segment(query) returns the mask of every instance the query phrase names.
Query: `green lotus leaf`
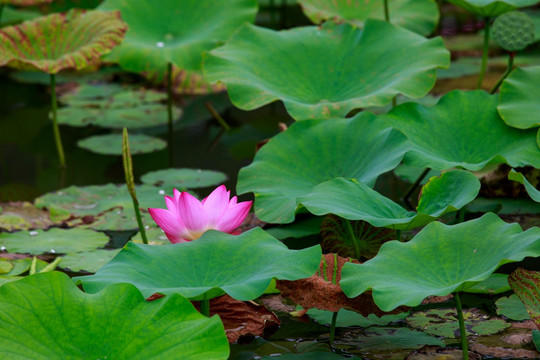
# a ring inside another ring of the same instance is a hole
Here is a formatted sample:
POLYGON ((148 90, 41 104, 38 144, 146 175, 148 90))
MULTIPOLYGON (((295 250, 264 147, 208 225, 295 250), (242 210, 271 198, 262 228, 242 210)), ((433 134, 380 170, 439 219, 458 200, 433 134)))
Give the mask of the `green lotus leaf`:
MULTIPOLYGON (((262 357, 261 360, 271 360, 275 359, 288 360, 310 360, 314 359, 321 360, 342 360, 343 356, 331 352, 317 351, 310 351, 303 353, 288 353, 275 356, 276 355, 271 355, 262 357)), ((348 358, 354 360, 359 360, 362 359, 356 356, 348 357, 348 358)))
POLYGON ((478 283, 462 291, 469 293, 490 294, 498 294, 506 292, 511 290, 511 289, 508 283, 508 275, 504 274, 494 273, 485 280, 478 283))
MULTIPOLYGON (((402 180, 411 184, 415 182, 425 169, 425 168, 421 167, 417 167, 405 165, 406 164, 402 164, 393 171, 396 176, 402 180)), ((439 176, 442 172, 435 170, 430 170, 424 177, 420 183, 423 185, 428 182, 431 177, 435 176, 439 176)))
POLYGON ((128 27, 121 21, 119 12, 86 11, 75 9, 63 14, 54 14, 28 21, 21 24, 0 29, 0 66, 6 65, 20 69, 31 70, 40 70, 53 75, 63 69, 70 68, 80 69, 92 64, 97 63, 102 55, 107 53, 121 42, 128 27))
POLYGON ((38 255, 45 253, 67 253, 94 250, 107 244, 110 239, 105 234, 91 230, 85 229, 68 229, 52 228, 47 231, 38 230, 9 233, 0 233, 0 246, 5 250, 11 253, 26 253, 38 255))
POLYGON ((289 223, 294 220, 299 198, 310 193, 314 187, 326 181, 340 177, 353 178, 372 187, 379 175, 396 167, 409 149, 409 144, 403 134, 391 128, 371 113, 363 112, 350 119, 310 120, 295 123, 286 131, 277 135, 258 151, 251 165, 240 170, 237 188, 238 193, 255 192, 255 212, 258 218, 268 223, 289 223))
POLYGON ((383 226, 395 229, 406 230, 423 226, 449 212, 457 211, 476 197, 480 189, 480 182, 470 171, 456 170, 444 173, 439 177, 434 177, 423 187, 416 213, 408 211, 396 203, 357 180, 350 180, 338 178, 324 182, 314 187, 311 193, 298 199, 299 203, 303 205, 307 210, 316 215, 334 214, 349 220, 364 220, 377 227, 383 226))
POLYGON ((511 73, 503 82, 500 89, 498 110, 501 117, 509 126, 515 127, 521 129, 536 127, 540 126, 540 118, 538 114, 540 113, 540 98, 538 95, 540 92, 540 66, 525 68, 516 68, 511 73))
POLYGON ((518 182, 524 185, 525 189, 532 200, 536 202, 540 202, 540 191, 527 180, 524 175, 518 172, 517 172, 513 169, 512 168, 508 175, 508 179, 518 182))
POLYGON ((384 311, 389 311, 401 305, 415 306, 420 304, 423 299, 431 295, 443 296, 463 290, 487 278, 502 264, 522 260, 526 256, 540 256, 540 228, 531 228, 523 233, 518 223, 508 224, 492 213, 488 213, 480 218, 451 226, 436 222, 430 223, 411 240, 405 244, 395 240, 383 244, 377 256, 360 265, 348 263, 344 265, 340 285, 347 296, 354 297, 369 289, 373 290, 374 301, 384 311))
MULTIPOLYGON (((116 210, 133 211, 133 203, 126 186, 122 185, 106 184, 108 185, 94 185, 81 187, 73 186, 49 193, 43 195, 35 200, 36 207, 48 209, 53 219, 66 219, 71 216, 82 217, 88 215, 96 216, 111 210, 116 210)), ((156 208, 163 208, 165 204, 163 196, 167 193, 172 194, 172 186, 160 188, 148 185, 136 186, 137 196, 142 209, 151 207, 156 208)), ((118 214, 121 217, 122 213, 118 214)))
POLYGON ((404 157, 404 162, 409 165, 443 170, 458 167, 474 171, 480 170, 488 164, 506 163, 514 167, 529 165, 540 168, 540 151, 536 142, 534 131, 517 130, 506 125, 497 113, 497 97, 480 90, 474 91, 463 91, 457 90, 448 93, 440 99, 437 105, 428 108, 414 103, 408 103, 401 105, 382 117, 407 136, 412 143, 412 150, 404 157))
POLYGON ((5 359, 30 359, 37 360, 60 359, 197 359, 228 359, 229 348, 224 329, 219 317, 208 318, 199 314, 189 301, 178 295, 173 295, 147 303, 136 288, 129 284, 116 284, 95 295, 89 295, 80 291, 64 273, 50 272, 29 277, 0 287, 0 349, 5 359))
POLYGON ((202 188, 222 184, 228 177, 223 173, 218 171, 197 169, 181 168, 183 169, 167 169, 150 172, 141 177, 141 182, 148 184, 158 186, 164 183, 175 184, 178 186, 188 188, 202 188))
POLYGON ((104 249, 97 249, 97 250, 74 253, 70 253, 63 256, 59 267, 75 272, 84 271, 94 273, 116 256, 121 249, 106 250, 104 249))
MULTIPOLYGON (((78 141, 77 145, 82 148, 95 153, 105 155, 122 155, 122 134, 118 133, 113 134, 99 135, 95 135, 78 141)), ((141 134, 131 134, 129 137, 129 142, 131 155, 149 153, 162 150, 167 147, 167 142, 159 138, 141 134)))
POLYGON ((162 92, 154 90, 129 86, 124 86, 114 83, 81 83, 75 90, 60 96, 59 101, 67 105, 72 106, 98 108, 122 108, 144 104, 160 102, 166 101, 167 95, 162 92))
POLYGON ((302 250, 288 250, 286 246, 266 233, 259 227, 236 236, 212 230, 205 232, 201 238, 195 241, 164 246, 143 245, 129 242, 117 256, 94 275, 75 278, 81 283, 86 292, 95 293, 111 284, 125 282, 133 284, 147 297, 155 293, 170 294, 178 293, 192 300, 209 299, 226 293, 237 300, 252 300, 263 294, 273 278, 288 280, 295 280, 312 276, 319 266, 321 255, 320 245, 302 250))
MULTIPOLYGON (((136 230, 138 229, 138 225, 132 205, 131 208, 121 209, 115 209, 107 211, 96 216, 87 216, 85 215, 81 218, 65 221, 66 224, 71 227, 86 228, 101 231, 123 231, 136 230)), ((151 227, 157 227, 157 225, 148 213, 143 211, 141 214, 142 221, 146 228, 151 227)))
POLYGON ((530 319, 530 317, 524 304, 516 294, 512 294, 511 296, 507 297, 502 297, 497 300, 495 304, 497 307, 497 314, 502 315, 508 318, 513 320, 520 321, 530 319))
POLYGON ((370 106, 382 106, 388 104, 398 93, 415 99, 426 95, 435 83, 436 68, 449 67, 449 52, 445 49, 441 37, 429 40, 421 36, 383 21, 368 19, 363 30, 347 24, 336 25, 328 22, 319 27, 301 27, 278 32, 247 24, 239 29, 224 46, 210 51, 204 63, 205 75, 208 81, 226 83, 232 103, 243 110, 251 110, 276 100, 282 100, 291 116, 297 120, 343 117, 354 109, 370 106), (407 57, 407 63, 393 60, 407 57))
MULTIPOLYGON (((366 328, 370 326, 384 326, 396 321, 403 320, 409 313, 402 313, 394 315, 384 315, 378 318, 375 314, 370 314, 366 317, 363 316, 356 312, 340 308, 336 322, 336 327, 344 327, 357 326, 366 328)), ((333 312, 312 308, 307 311, 307 315, 322 324, 330 325, 332 321, 333 312)))
MULTIPOLYGON (((305 14, 309 17, 311 21, 317 24, 327 20, 345 21, 358 27, 362 27, 366 19, 371 18, 385 20, 384 9, 384 2, 375 0, 356 0, 352 1, 348 0, 329 1, 325 0, 298 0, 305 14)), ((388 3, 390 19, 393 24, 398 25, 407 29, 426 36, 431 34, 439 20, 439 10, 436 3, 430 0, 389 0, 388 3)))
MULTIPOLYGON (((455 338, 460 336, 457 314, 455 309, 430 309, 430 310, 414 313, 405 320, 409 325, 415 328, 420 329, 428 334, 439 336, 446 338, 455 338)), ((471 335, 489 335, 501 332, 512 325, 501 319, 497 318, 490 319, 486 314, 474 309, 466 309, 463 314, 467 331, 471 335)))
POLYGON ((18 9, 8 6, 4 6, 2 13, 2 16, 0 20, 0 26, 13 25, 25 21, 34 19, 43 15, 40 12, 33 10, 18 9))
POLYGON ((177 0, 162 0, 157 7, 154 2, 149 0, 133 2, 129 0, 106 0, 97 8, 101 10, 121 10, 122 18, 129 26, 124 42, 108 56, 109 60, 116 61, 126 70, 136 72, 151 72, 158 78, 162 79, 167 69, 167 64, 171 63, 186 71, 200 74, 202 63, 202 54, 226 41, 237 28, 246 22, 254 22, 257 9, 257 0, 232 0, 225 2, 211 2, 196 0, 183 0, 180 7, 177 0))
POLYGON ((444 347, 445 343, 440 339, 430 336, 423 332, 413 331, 406 328, 383 328, 373 327, 365 330, 365 336, 361 336, 356 339, 357 340, 341 341, 341 343, 355 344, 364 351, 375 350, 375 351, 383 349, 387 351, 389 350, 404 349, 418 349, 426 345, 440 346, 444 347))
POLYGON ((484 17, 494 17, 507 12, 520 8, 535 5, 539 0, 447 0, 450 2, 458 6, 463 8, 472 13, 484 17))
POLYGON ((45 3, 49 3, 53 1, 51 0, 0 0, 0 4, 8 4, 16 6, 31 6, 45 3))

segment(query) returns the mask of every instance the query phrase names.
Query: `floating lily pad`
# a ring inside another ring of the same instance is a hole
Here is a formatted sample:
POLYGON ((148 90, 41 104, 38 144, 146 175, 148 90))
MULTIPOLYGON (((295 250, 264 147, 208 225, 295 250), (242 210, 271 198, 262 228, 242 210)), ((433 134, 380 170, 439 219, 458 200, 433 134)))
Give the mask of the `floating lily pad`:
POLYGON ((377 227, 383 226, 395 229, 405 230, 423 226, 445 214, 459 209, 474 199, 480 190, 480 183, 472 173, 461 170, 457 170, 444 173, 439 177, 434 177, 423 187, 416 213, 408 211, 396 203, 360 182, 341 178, 333 179, 322 183, 314 187, 311 193, 297 199, 307 210, 316 215, 334 214, 349 220, 364 220, 377 227))
POLYGON ((487 278, 501 265, 510 262, 519 261, 528 256, 540 256, 540 228, 531 228, 523 233, 518 223, 508 224, 490 212, 477 219, 451 226, 436 222, 430 223, 411 240, 406 243, 395 241, 384 243, 377 256, 360 265, 348 263, 344 265, 340 285, 347 296, 354 297, 372 288, 374 301, 384 311, 389 311, 401 305, 416 306, 429 295, 443 296, 465 289, 487 278))
POLYGON ((255 213, 259 219, 272 223, 288 223, 293 221, 300 197, 309 194, 314 187, 326 181, 340 177, 353 178, 372 187, 379 175, 396 167, 409 149, 409 145, 402 133, 392 129, 371 113, 363 112, 350 119, 310 120, 295 123, 286 131, 277 135, 258 151, 252 164, 240 170, 237 191, 243 193, 251 191, 255 193, 255 213))
MULTIPOLYGON (((101 231, 125 231, 138 229, 138 224, 132 207, 128 209, 114 209, 95 216, 91 215, 87 215, 71 220, 65 222, 68 226, 101 231)), ((149 227, 153 227, 157 226, 149 214, 143 209, 141 212, 142 221, 144 226, 149 227)))
POLYGON ((400 94, 416 99, 427 94, 434 84, 436 69, 449 66, 449 54, 440 38, 430 40, 383 21, 368 19, 362 31, 348 24, 335 25, 329 21, 320 27, 301 27, 278 32, 247 24, 238 30, 224 46, 210 51, 204 63, 205 77, 212 82, 220 81, 226 84, 232 103, 241 109, 251 110, 276 100, 282 100, 291 116, 297 120, 343 117, 354 109, 370 106, 381 106, 389 103, 395 95, 400 94), (407 62, 393 61, 393 59, 407 57, 407 62))
POLYGON ((536 202, 540 202, 540 191, 535 188, 525 177, 524 175, 518 172, 517 172, 513 169, 512 168, 508 175, 508 179, 519 182, 520 183, 524 186, 528 194, 531 198, 533 200, 536 202))
MULTIPOLYGON (((275 359, 288 360, 310 360, 314 359, 321 360, 342 360, 343 356, 331 352, 317 351, 310 351, 303 353, 289 353, 278 355, 277 356, 273 355, 265 356, 260 359, 265 360, 271 360, 275 359)), ((350 359, 357 360, 362 359, 356 356, 348 357, 350 359)))
POLYGON ((540 272, 526 270, 522 268, 519 268, 511 274, 509 278, 509 284, 525 306, 530 317, 538 326, 540 323, 540 272))
POLYGON ((539 0, 448 0, 448 1, 465 9, 470 12, 483 17, 494 17, 506 12, 514 10, 518 8, 530 6, 536 4, 539 0))
POLYGON ((20 69, 31 70, 39 70, 53 74, 67 68, 81 69, 91 64, 99 62, 100 57, 108 52, 122 41, 127 28, 120 18, 120 12, 87 11, 75 9, 66 13, 49 15, 25 22, 19 25, 2 28, 0 32, 0 66, 6 65, 20 69))
POLYGON ((75 286, 67 275, 57 272, 32 276, 0 287, 0 317, 2 324, 0 331, 0 351, 10 358, 41 360, 86 358, 91 359, 228 359, 229 347, 222 323, 217 316, 210 318, 200 315, 189 301, 178 295, 173 295, 147 303, 136 288, 129 284, 116 284, 95 295, 89 295, 82 292, 75 286))
POLYGON ((106 0, 97 8, 101 10, 121 10, 122 18, 129 26, 124 42, 108 56, 109 60, 116 61, 126 70, 136 72, 150 72, 159 78, 163 78, 168 64, 171 63, 184 70, 201 74, 202 54, 227 40, 234 31, 245 22, 254 22, 257 9, 257 0, 232 0, 225 2, 207 2, 196 0, 184 0, 181 7, 176 0, 161 0, 158 7, 152 1, 146 1, 134 3, 128 0, 106 0))
POLYGON ((510 286, 508 283, 508 275, 504 274, 495 273, 490 275, 486 280, 479 282, 472 286, 462 291, 470 293, 489 294, 498 294, 506 292, 511 290, 510 286))
POLYGON ((387 351, 389 350, 404 349, 418 349, 426 345, 440 346, 444 347, 445 343, 440 339, 430 336, 423 332, 413 331, 406 328, 381 328, 373 327, 365 330, 365 336, 361 336, 352 342, 350 341, 347 343, 355 344, 363 350, 365 351, 374 350, 379 350, 383 349, 387 351))
MULTIPOLYGON (((432 335, 441 336, 445 338, 459 338, 460 334, 456 310, 454 309, 430 309, 430 310, 414 313, 406 319, 407 323, 411 326, 432 335)), ((499 333, 512 325, 501 319, 489 319, 486 314, 474 309, 466 309, 463 313, 466 329, 469 335, 489 335, 499 333)))
POLYGON ((109 239, 105 234, 91 230, 85 229, 65 229, 53 228, 46 231, 39 230, 27 231, 23 231, 12 233, 0 233, 0 246, 7 251, 11 253, 26 253, 38 255, 45 253, 67 253, 94 250, 107 244, 109 239))
POLYGON ((49 213, 46 211, 38 209, 32 204, 28 202, 13 202, 11 203, 0 204, 0 228, 10 231, 18 230, 41 229, 46 229, 55 224, 50 218, 49 213))
MULTIPOLYGON (((348 22, 358 27, 362 27, 366 19, 370 18, 384 20, 385 18, 384 2, 375 0, 368 1, 362 0, 340 0, 336 1, 318 0, 298 0, 305 14, 309 17, 311 21, 317 24, 327 20, 342 21, 348 22)), ((413 31, 422 35, 427 35, 431 34, 439 20, 439 11, 436 3, 432 1, 420 0, 389 0, 388 3, 390 19, 392 23, 413 31)))
POLYGON ((222 184, 228 177, 223 173, 218 171, 197 169, 181 168, 183 169, 167 169, 150 172, 141 177, 141 181, 144 183, 158 186, 164 183, 172 184, 176 184, 181 187, 188 188, 202 188, 222 184))
MULTIPOLYGON (((409 313, 402 313, 394 315, 384 315, 378 318, 375 314, 371 314, 365 317, 355 312, 344 309, 340 309, 338 313, 336 324, 337 327, 348 327, 352 326, 367 327, 375 325, 380 326, 388 325, 389 323, 401 320, 407 317, 409 313)), ((313 308, 308 310, 307 315, 322 324, 330 325, 332 321, 333 312, 313 308)))
POLYGON ((288 250, 286 246, 266 233, 259 227, 236 236, 208 229, 197 241, 163 246, 141 245, 129 242, 117 256, 94 275, 76 278, 88 293, 95 293, 111 284, 125 282, 133 284, 147 297, 157 292, 167 295, 177 293, 193 300, 209 299, 226 293, 237 300, 252 300, 263 294, 273 278, 291 280, 295 280, 308 277, 314 274, 318 267, 321 257, 321 248, 317 246, 302 250, 288 250))
MULTIPOLYGON (((77 145, 82 148, 103 155, 122 155, 122 134, 115 134, 99 135, 92 136, 78 141, 77 145)), ((129 138, 130 144, 130 150, 132 155, 138 154, 149 153, 162 150, 167 147, 167 142, 159 138, 141 134, 131 134, 129 138)))
POLYGON ((540 168, 540 151, 535 138, 536 132, 519 130, 509 127, 501 120, 496 108, 498 102, 496 95, 490 95, 483 91, 463 91, 455 90, 442 97, 435 107, 426 107, 411 102, 399 106, 383 117, 409 138, 412 143, 412 150, 404 157, 404 162, 409 165, 442 170, 459 167, 474 171, 480 170, 487 164, 506 163, 514 167, 529 165, 540 168))
POLYGON ((66 268, 72 271, 76 272, 80 271, 95 272, 107 263, 121 250, 119 249, 108 250, 102 249, 97 249, 97 250, 75 253, 70 253, 63 256, 60 266, 62 268, 66 268))
POLYGON ((497 314, 502 315, 510 319, 518 321, 530 319, 530 317, 524 304, 516 294, 514 294, 508 297, 503 297, 498 299, 495 304, 497 307, 497 314))

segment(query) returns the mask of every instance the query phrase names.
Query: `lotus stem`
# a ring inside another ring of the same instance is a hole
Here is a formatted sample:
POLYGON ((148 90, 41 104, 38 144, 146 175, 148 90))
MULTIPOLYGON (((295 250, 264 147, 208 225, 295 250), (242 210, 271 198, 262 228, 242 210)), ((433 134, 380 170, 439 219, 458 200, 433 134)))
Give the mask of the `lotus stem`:
POLYGON ((57 110, 56 87, 56 74, 50 74, 51 99, 51 112, 53 125, 53 129, 54 137, 59 158, 61 168, 65 168, 66 164, 62 142, 59 127, 57 121, 57 110))
POLYGON ((404 196, 403 199, 404 202, 411 211, 413 208, 409 200, 409 199, 412 194, 420 184, 421 182, 429 172, 430 168, 426 168, 420 175, 407 191, 404 196))
POLYGON ((173 106, 172 102, 173 98, 172 89, 172 63, 169 62, 167 65, 167 100, 168 122, 168 144, 169 160, 169 164, 172 168, 174 166, 174 162, 173 139, 173 106))
POLYGON ((136 194, 135 185, 133 173, 133 168, 129 145, 128 132, 126 128, 123 128, 122 145, 122 151, 123 165, 126 183, 129 192, 132 199, 135 214, 138 226, 141 236, 142 240, 144 244, 148 244, 145 229, 142 220, 139 207, 139 203, 136 194))
POLYGON ((359 259, 361 255, 360 246, 359 248, 358 240, 354 232, 352 225, 350 221, 345 219, 345 225, 351 237, 355 253, 356 259, 359 259))
POLYGON ((386 22, 390 22, 389 8, 388 1, 389 0, 384 0, 384 10, 385 20, 386 22))
POLYGON ((230 127, 220 114, 217 112, 210 102, 205 102, 205 106, 210 113, 219 123, 224 129, 225 131, 229 131, 230 129, 230 127))
POLYGON ((491 89, 490 94, 494 94, 498 89, 501 85, 502 83, 508 76, 512 71, 514 66, 514 62, 515 52, 509 52, 507 68, 505 72, 499 79, 493 88, 491 89))
POLYGON ((331 347, 332 345, 334 340, 335 334, 336 325, 338 314, 337 310, 336 312, 333 312, 330 330, 329 343, 331 347))
POLYGON ((1 25, 1 20, 4 7, 4 3, 0 3, 0 23, 1 25))
POLYGON ((200 308, 201 314, 207 317, 211 316, 210 315, 209 306, 209 300, 207 299, 203 299, 205 300, 200 301, 200 308))
POLYGON ((458 212, 458 223, 461 223, 465 221, 465 217, 466 211, 464 208, 461 208, 458 212))
POLYGON ((396 229, 396 239, 401 242, 402 240, 402 230, 400 230, 396 229))
POLYGON ((464 360, 468 360, 469 359, 468 352, 468 346, 467 335, 465 327, 464 319, 463 314, 460 298, 458 293, 456 292, 454 295, 456 306, 457 312, 460 331, 460 334, 462 346, 463 358, 464 360))
POLYGON ((392 108, 395 108, 397 105, 397 94, 392 100, 392 108))
POLYGON ((481 89, 484 78, 485 72, 486 72, 488 56, 489 49, 490 27, 490 19, 491 18, 488 17, 484 18, 484 22, 485 20, 484 35, 483 51, 481 67, 477 85, 477 89, 481 89))

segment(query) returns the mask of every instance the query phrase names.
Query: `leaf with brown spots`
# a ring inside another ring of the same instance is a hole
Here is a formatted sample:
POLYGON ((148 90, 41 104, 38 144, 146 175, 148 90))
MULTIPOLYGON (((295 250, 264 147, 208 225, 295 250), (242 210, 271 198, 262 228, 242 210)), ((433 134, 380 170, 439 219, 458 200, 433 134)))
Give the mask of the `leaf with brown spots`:
POLYGON ((519 268, 513 272, 507 280, 514 291, 525 305, 531 318, 540 329, 540 272, 526 270, 522 268, 519 268))

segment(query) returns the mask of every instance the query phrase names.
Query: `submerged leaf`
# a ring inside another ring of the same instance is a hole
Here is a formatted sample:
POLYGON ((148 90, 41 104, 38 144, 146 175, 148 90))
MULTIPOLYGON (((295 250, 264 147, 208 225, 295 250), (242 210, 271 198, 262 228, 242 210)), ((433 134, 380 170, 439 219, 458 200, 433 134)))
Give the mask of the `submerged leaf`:
POLYGON ((449 67, 449 55, 440 38, 428 39, 383 21, 370 19, 366 21, 364 29, 358 29, 348 24, 337 25, 329 22, 319 27, 300 27, 278 32, 256 26, 246 25, 239 29, 225 45, 209 52, 204 64, 205 77, 212 82, 222 82, 226 84, 232 102, 241 109, 252 110, 277 100, 282 100, 291 116, 297 120, 329 118, 347 115, 351 110, 369 106, 381 106, 390 103, 393 97, 400 93, 412 98, 418 98, 427 94, 435 82, 436 68, 449 67), (397 58, 407 58, 407 62, 393 61, 397 58))
POLYGON ((0 287, 0 349, 5 358, 42 360, 57 359, 130 359, 134 360, 181 359, 203 360, 212 359, 228 359, 229 349, 222 323, 217 316, 210 318, 200 315, 189 301, 177 294, 147 303, 136 288, 129 284, 116 284, 95 295, 85 294, 76 287, 67 275, 57 272, 35 275, 0 287))
POLYGON ((6 65, 20 69, 31 70, 40 70, 52 74, 56 73, 63 69, 70 68, 80 69, 92 64, 97 63, 102 55, 107 53, 121 42, 127 29, 126 25, 121 21, 119 12, 86 11, 75 9, 63 14, 53 14, 28 21, 18 25, 0 29, 0 66, 6 65))

